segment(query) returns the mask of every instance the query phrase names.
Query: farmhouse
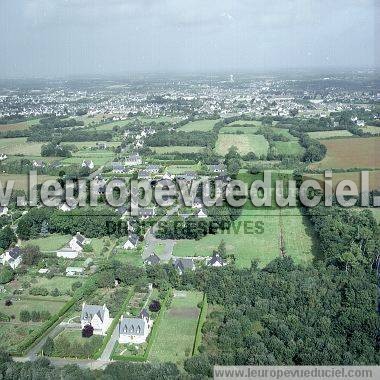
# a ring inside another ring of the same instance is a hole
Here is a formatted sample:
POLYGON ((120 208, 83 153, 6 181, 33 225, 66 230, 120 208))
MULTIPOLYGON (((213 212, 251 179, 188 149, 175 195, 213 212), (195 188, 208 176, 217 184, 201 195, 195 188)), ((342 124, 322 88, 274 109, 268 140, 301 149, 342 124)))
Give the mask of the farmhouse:
POLYGON ((82 329, 87 325, 91 325, 94 329, 94 335, 105 335, 112 321, 112 320, 109 316, 109 311, 105 304, 103 306, 97 305, 89 305, 83 302, 82 306, 81 321, 81 325, 82 329))
POLYGON ((66 276, 68 277, 79 276, 83 274, 84 270, 83 268, 79 267, 67 267, 66 270, 66 276))
POLYGON ((8 212, 8 207, 4 206, 0 206, 0 216, 6 215, 8 212))
POLYGON ((137 246, 139 239, 138 235, 134 234, 130 234, 127 241, 123 246, 123 248, 129 250, 129 249, 133 249, 137 246))
POLYGON ((142 160, 139 154, 137 153, 131 155, 125 159, 125 165, 129 166, 140 165, 142 164, 142 160))
POLYGON ((227 264, 225 262, 218 252, 214 251, 212 256, 210 260, 207 262, 207 266, 216 267, 221 267, 227 264))
POLYGON ((180 276, 181 275, 187 270, 191 270, 191 271, 195 270, 195 265, 193 260, 192 259, 184 258, 178 258, 180 259, 176 259, 173 264, 175 269, 179 272, 180 276))
POLYGON ((118 162, 112 162, 111 164, 112 168, 112 172, 115 173, 116 173, 120 174, 125 172, 126 171, 124 166, 120 163, 118 162))
POLYGON ((160 170, 160 166, 156 165, 149 165, 146 167, 146 171, 151 174, 157 174, 160 170))
POLYGON ((92 169, 94 168, 94 164, 92 160, 83 160, 82 165, 80 165, 84 168, 92 169))
POLYGON ((160 258, 154 253, 152 254, 146 259, 145 259, 144 263, 147 265, 156 265, 160 263, 160 258))
POLYGON ((37 168, 41 168, 45 167, 45 163, 41 160, 33 160, 33 167, 37 168))
POLYGON ((197 217, 200 218, 205 218, 207 217, 207 213, 205 209, 200 209, 198 213, 197 212, 197 217))
POLYGON ((143 309, 137 318, 126 317, 122 316, 121 317, 119 325, 119 343, 125 344, 126 343, 131 343, 140 344, 145 342, 153 325, 153 321, 149 317, 149 315, 147 311, 143 309))
POLYGON ((90 243, 88 242, 91 242, 78 232, 77 233, 69 242, 69 247, 73 250, 77 251, 78 252, 82 251, 84 245, 90 243))
POLYGON ((138 173, 138 178, 139 180, 144 179, 149 179, 150 177, 150 175, 148 171, 144 170, 140 170, 138 173))
POLYGON ((218 164, 214 165, 210 165, 210 171, 213 173, 224 173, 226 170, 226 166, 223 164, 218 164))
POLYGON ((12 269, 16 269, 20 264, 22 261, 22 253, 20 247, 13 247, 4 252, 0 257, 0 262, 4 265, 8 264, 12 269))
POLYGON ((153 208, 139 208, 138 211, 138 217, 139 215, 142 219, 146 219, 155 215, 155 209, 153 208))

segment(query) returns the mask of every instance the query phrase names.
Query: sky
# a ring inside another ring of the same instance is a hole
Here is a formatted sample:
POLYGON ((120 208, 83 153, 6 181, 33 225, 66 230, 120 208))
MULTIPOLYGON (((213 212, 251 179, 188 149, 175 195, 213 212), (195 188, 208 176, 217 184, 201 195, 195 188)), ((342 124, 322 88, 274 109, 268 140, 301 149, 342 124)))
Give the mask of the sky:
POLYGON ((225 72, 302 69, 317 69, 378 67, 379 61, 375 47, 376 27, 375 19, 379 14, 380 0, 0 0, 0 78, 37 77, 43 78, 88 75, 126 74, 136 72, 225 72))

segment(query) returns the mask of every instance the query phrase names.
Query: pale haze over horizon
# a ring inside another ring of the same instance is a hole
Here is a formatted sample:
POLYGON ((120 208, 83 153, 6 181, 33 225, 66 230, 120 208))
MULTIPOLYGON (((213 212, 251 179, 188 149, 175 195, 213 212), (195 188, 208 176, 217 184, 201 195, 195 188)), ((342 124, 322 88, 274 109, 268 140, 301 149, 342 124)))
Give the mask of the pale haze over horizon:
POLYGON ((378 68, 376 41, 377 30, 376 23, 380 1, 364 0, 186 0, 0 0, 0 78, 27 77, 56 77, 76 75, 96 75, 127 74, 133 72, 183 72, 280 70, 295 69, 378 68))

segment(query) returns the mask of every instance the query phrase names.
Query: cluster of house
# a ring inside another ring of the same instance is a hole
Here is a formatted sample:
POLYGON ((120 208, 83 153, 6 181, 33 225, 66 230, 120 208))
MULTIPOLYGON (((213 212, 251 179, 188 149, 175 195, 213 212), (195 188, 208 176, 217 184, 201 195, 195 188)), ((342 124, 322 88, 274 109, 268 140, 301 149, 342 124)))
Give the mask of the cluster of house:
MULTIPOLYGON (((194 260, 191 258, 177 258, 173 262, 173 266, 181 276, 185 271, 194 271, 196 268, 194 260)), ((221 267, 226 265, 226 262, 220 255, 217 251, 214 251, 212 257, 206 261, 206 265, 212 267, 221 267)), ((160 264, 161 259, 154 253, 153 253, 145 259, 144 264, 150 266, 160 264)))
MULTIPOLYGON (((151 330, 153 324, 153 320, 150 317, 146 309, 142 309, 137 317, 125 316, 121 316, 117 329, 118 329, 118 339, 119 343, 124 344, 132 343, 136 344, 140 344, 145 342, 151 330)), ((81 317, 81 325, 82 329, 89 324, 94 328, 93 333, 96 335, 105 335, 112 322, 112 318, 110 318, 109 311, 106 305, 90 305, 83 302, 81 317)))

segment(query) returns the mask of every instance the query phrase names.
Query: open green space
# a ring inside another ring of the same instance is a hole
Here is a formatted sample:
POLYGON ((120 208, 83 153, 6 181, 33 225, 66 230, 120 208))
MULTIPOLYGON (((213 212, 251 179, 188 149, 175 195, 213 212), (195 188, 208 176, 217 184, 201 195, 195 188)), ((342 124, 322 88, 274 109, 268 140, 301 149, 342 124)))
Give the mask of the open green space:
POLYGON ((368 125, 364 127, 359 128, 363 131, 363 132, 373 134, 380 134, 380 127, 378 126, 374 126, 368 125))
POLYGON ((165 310, 160 323, 157 334, 151 348, 148 360, 154 362, 174 362, 181 365, 187 357, 191 356, 192 349, 193 347, 200 310, 197 306, 202 300, 202 294, 198 292, 182 291, 180 292, 175 292, 174 297, 169 308, 165 310))
POLYGON ((218 122, 218 119, 214 119, 208 120, 210 119, 206 119, 202 120, 199 120, 190 122, 182 126, 177 130, 182 131, 188 132, 199 131, 203 131, 203 132, 207 131, 211 131, 216 123, 218 122))
POLYGON ((24 340, 29 337, 29 335, 39 326, 35 325, 28 325, 24 323, 7 322, 5 323, 0 323, 0 333, 1 349, 7 351, 15 348, 16 344, 20 343, 24 340))
MULTIPOLYGON (((7 181, 14 181, 14 189, 17 190, 22 190, 27 191, 28 189, 29 183, 27 174, 11 174, 1 173, 0 176, 1 186, 5 187, 7 181)), ((55 180, 56 178, 55 176, 39 175, 38 176, 38 184, 40 184, 48 180, 55 180)))
POLYGON ((8 155, 14 155, 18 154, 39 156, 41 151, 41 146, 44 144, 40 142, 27 142, 25 137, 19 137, 17 138, 6 138, 0 139, 0 153, 4 153, 8 155))
POLYGON ((240 154, 244 155, 250 152, 254 152, 258 156, 266 155, 268 150, 269 145, 267 141, 263 135, 243 134, 236 135, 230 134, 219 134, 218 139, 216 143, 215 150, 217 154, 223 155, 227 154, 230 147, 235 146, 237 147, 240 154))
POLYGON ((323 139, 335 137, 348 137, 352 136, 352 133, 347 130, 336 130, 332 131, 323 131, 309 132, 308 134, 311 138, 318 139, 323 139))
POLYGON ((274 144, 275 148, 277 149, 278 153, 286 155, 300 155, 304 153, 304 148, 300 146, 300 144, 296 141, 286 141, 288 142, 280 141, 275 141, 274 144))
POLYGON ((72 236, 68 235, 53 234, 46 237, 43 237, 29 240, 25 241, 22 242, 22 246, 31 245, 35 245, 39 247, 41 251, 55 251, 61 248, 67 244, 70 240, 72 236))
POLYGON ((238 125, 253 125, 259 127, 261 127, 263 125, 261 121, 257 120, 248 120, 250 121, 244 120, 239 120, 232 122, 226 125, 229 125, 227 126, 238 125))
POLYGON ((176 174, 183 174, 187 172, 196 172, 199 168, 199 166, 197 165, 170 165, 165 168, 165 171, 175 175, 176 174))

